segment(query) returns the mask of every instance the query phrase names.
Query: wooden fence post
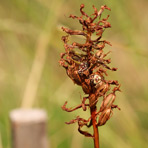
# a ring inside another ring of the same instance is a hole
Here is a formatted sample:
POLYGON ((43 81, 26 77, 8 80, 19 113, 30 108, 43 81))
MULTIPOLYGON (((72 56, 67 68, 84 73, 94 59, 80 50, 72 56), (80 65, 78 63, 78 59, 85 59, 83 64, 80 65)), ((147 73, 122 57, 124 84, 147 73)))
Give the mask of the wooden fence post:
POLYGON ((17 109, 12 111, 11 110, 10 116, 12 132, 12 147, 15 148, 48 148, 47 131, 47 115, 45 111, 40 109, 17 109))

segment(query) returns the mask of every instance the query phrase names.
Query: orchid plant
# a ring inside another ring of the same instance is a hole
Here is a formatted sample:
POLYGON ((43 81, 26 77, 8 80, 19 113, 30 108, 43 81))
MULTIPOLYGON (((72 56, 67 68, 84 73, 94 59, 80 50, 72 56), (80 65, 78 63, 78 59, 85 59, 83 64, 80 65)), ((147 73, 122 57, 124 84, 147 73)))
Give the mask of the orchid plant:
POLYGON ((66 124, 72 124, 76 122, 78 123, 78 131, 85 136, 93 138, 94 142, 94 147, 99 148, 99 136, 98 127, 103 125, 112 117, 113 113, 113 109, 117 108, 120 110, 118 106, 114 104, 116 97, 116 92, 120 90, 120 86, 117 80, 107 80, 107 70, 114 71, 118 69, 108 65, 112 62, 110 58, 106 58, 110 51, 105 53, 103 48, 107 45, 111 45, 110 41, 102 40, 103 33, 106 29, 111 27, 111 25, 108 21, 109 15, 105 18, 102 18, 101 16, 104 10, 112 10, 104 4, 98 12, 97 7, 93 6, 94 13, 91 15, 86 14, 84 10, 84 4, 81 4, 80 8, 81 16, 69 15, 70 18, 78 20, 82 27, 82 30, 72 30, 68 28, 62 27, 62 29, 67 35, 62 37, 64 44, 65 52, 61 54, 61 58, 59 62, 61 66, 65 68, 67 74, 74 83, 82 87, 85 95, 82 100, 81 104, 75 107, 67 108, 67 100, 62 107, 63 111, 71 112, 81 108, 84 110, 82 111, 90 110, 90 116, 88 119, 84 119, 79 116, 69 122, 66 122, 66 124), (82 36, 86 39, 84 44, 76 42, 69 43, 70 36, 74 36, 77 35, 82 36), (89 128, 93 126, 93 134, 83 130, 84 125, 89 128), (102 102, 98 106, 98 102, 102 97, 102 102), (91 39, 95 37, 93 36, 97 37, 95 39, 91 39))

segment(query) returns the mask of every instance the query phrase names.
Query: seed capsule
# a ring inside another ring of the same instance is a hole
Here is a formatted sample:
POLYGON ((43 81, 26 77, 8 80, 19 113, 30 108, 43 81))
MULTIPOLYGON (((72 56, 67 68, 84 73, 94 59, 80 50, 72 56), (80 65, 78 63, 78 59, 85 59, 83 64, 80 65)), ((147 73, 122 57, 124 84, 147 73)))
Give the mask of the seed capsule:
POLYGON ((115 100, 116 97, 114 93, 112 93, 110 94, 105 97, 104 98, 100 108, 100 111, 103 111, 105 109, 110 108, 115 100))
POLYGON ((101 126, 103 125, 110 119, 112 111, 110 107, 109 109, 107 109, 101 113, 100 117, 99 118, 98 124, 96 125, 101 126))
POLYGON ((88 84, 85 82, 84 82, 80 85, 82 85, 82 88, 85 93, 85 94, 89 94, 91 90, 91 86, 89 84, 88 86, 89 82, 88 84))
POLYGON ((91 108, 96 105, 97 101, 98 101, 95 95, 93 94, 92 93, 89 97, 89 104, 90 108, 91 108))
POLYGON ((67 75, 72 79, 75 84, 80 85, 81 85, 81 79, 77 71, 75 70, 74 72, 72 69, 68 69, 67 71, 67 75))
POLYGON ((96 94, 97 96, 100 95, 102 96, 103 95, 110 89, 110 86, 107 84, 101 81, 99 84, 99 85, 96 86, 97 89, 96 94))
POLYGON ((115 94, 111 94, 113 93, 109 94, 105 99, 104 102, 104 106, 108 107, 107 108, 111 107, 111 106, 115 100, 116 97, 115 94))

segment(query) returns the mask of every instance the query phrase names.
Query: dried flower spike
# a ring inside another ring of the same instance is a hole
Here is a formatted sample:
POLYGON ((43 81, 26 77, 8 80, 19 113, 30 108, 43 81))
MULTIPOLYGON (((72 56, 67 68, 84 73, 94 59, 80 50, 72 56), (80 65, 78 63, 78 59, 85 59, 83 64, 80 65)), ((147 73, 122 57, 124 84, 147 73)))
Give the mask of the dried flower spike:
POLYGON ((61 54, 61 58, 59 62, 61 66, 65 68, 67 74, 74 83, 82 87, 83 90, 87 97, 83 97, 81 104, 73 108, 67 108, 67 100, 62 107, 62 109, 68 112, 71 112, 81 108, 85 111, 90 109, 90 117, 87 119, 80 118, 79 116, 75 119, 71 120, 70 122, 66 122, 66 124, 72 124, 76 122, 78 123, 78 131, 82 134, 87 137, 92 137, 94 140, 94 147, 99 148, 99 138, 98 127, 104 125, 112 117, 114 108, 118 108, 120 110, 118 106, 114 104, 116 97, 115 92, 120 90, 120 86, 117 80, 106 80, 107 74, 107 70, 116 71, 118 68, 112 68, 108 65, 111 63, 111 59, 106 59, 106 56, 111 52, 104 53, 104 48, 106 44, 111 46, 111 43, 105 40, 102 40, 102 36, 105 29, 110 28, 111 24, 108 21, 109 15, 105 18, 101 19, 101 15, 105 9, 110 10, 106 5, 101 7, 101 8, 98 12, 97 7, 93 6, 94 12, 91 16, 87 15, 84 11, 84 3, 80 7, 81 16, 70 15, 69 17, 73 19, 77 19, 82 26, 82 30, 72 30, 68 28, 62 27, 62 29, 67 35, 62 37, 64 44, 65 52, 61 54), (79 35, 85 37, 85 43, 83 44, 76 42, 69 44, 69 37, 74 35, 79 35), (87 132, 82 130, 83 126, 89 127, 93 126, 93 134, 87 132), (97 110, 97 104, 99 99, 103 98, 102 102, 98 111, 97 110), (115 86, 111 93, 110 90, 113 85, 115 86), (91 39, 95 35, 97 39, 91 39), (89 103, 86 103, 87 99, 89 103))

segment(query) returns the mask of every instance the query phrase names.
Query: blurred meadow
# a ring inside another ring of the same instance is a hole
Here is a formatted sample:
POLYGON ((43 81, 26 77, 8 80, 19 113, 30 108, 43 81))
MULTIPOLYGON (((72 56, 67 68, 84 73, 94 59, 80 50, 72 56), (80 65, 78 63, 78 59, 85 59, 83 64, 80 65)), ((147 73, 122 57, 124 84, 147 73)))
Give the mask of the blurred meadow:
POLYGON ((112 28, 105 31, 103 38, 111 42, 112 46, 107 46, 104 50, 113 52, 108 56, 112 57, 112 65, 119 68, 117 72, 111 72, 108 78, 118 80, 121 84, 122 93, 117 93, 117 98, 115 103, 121 107, 121 111, 115 110, 112 118, 108 121, 106 125, 99 128, 100 134, 100 140, 101 148, 148 148, 148 44, 148 0, 131 0, 127 1, 123 0, 66 0, 0 0, 0 148, 11 148, 11 134, 9 118, 9 114, 12 109, 24 107, 37 108, 42 108, 46 110, 48 115, 48 135, 49 143, 51 148, 88 148, 93 147, 92 139, 86 138, 78 133, 77 128, 77 124, 69 125, 65 125, 64 121, 68 121, 79 115, 84 117, 88 117, 88 112, 84 114, 81 109, 72 113, 67 113, 61 110, 61 107, 67 99, 70 107, 80 103, 80 93, 83 97, 82 89, 78 86, 74 85, 72 81, 68 78, 64 69, 59 66, 60 53, 64 51, 63 44, 60 37, 65 34, 61 29, 61 26, 66 26, 73 29, 81 28, 78 22, 68 18, 70 14, 80 15, 79 8, 80 4, 84 3, 86 12, 90 14, 93 12, 92 5, 94 5, 99 9, 101 5, 105 4, 111 8, 111 12, 106 10, 103 16, 110 14, 109 20, 112 24, 112 28))

